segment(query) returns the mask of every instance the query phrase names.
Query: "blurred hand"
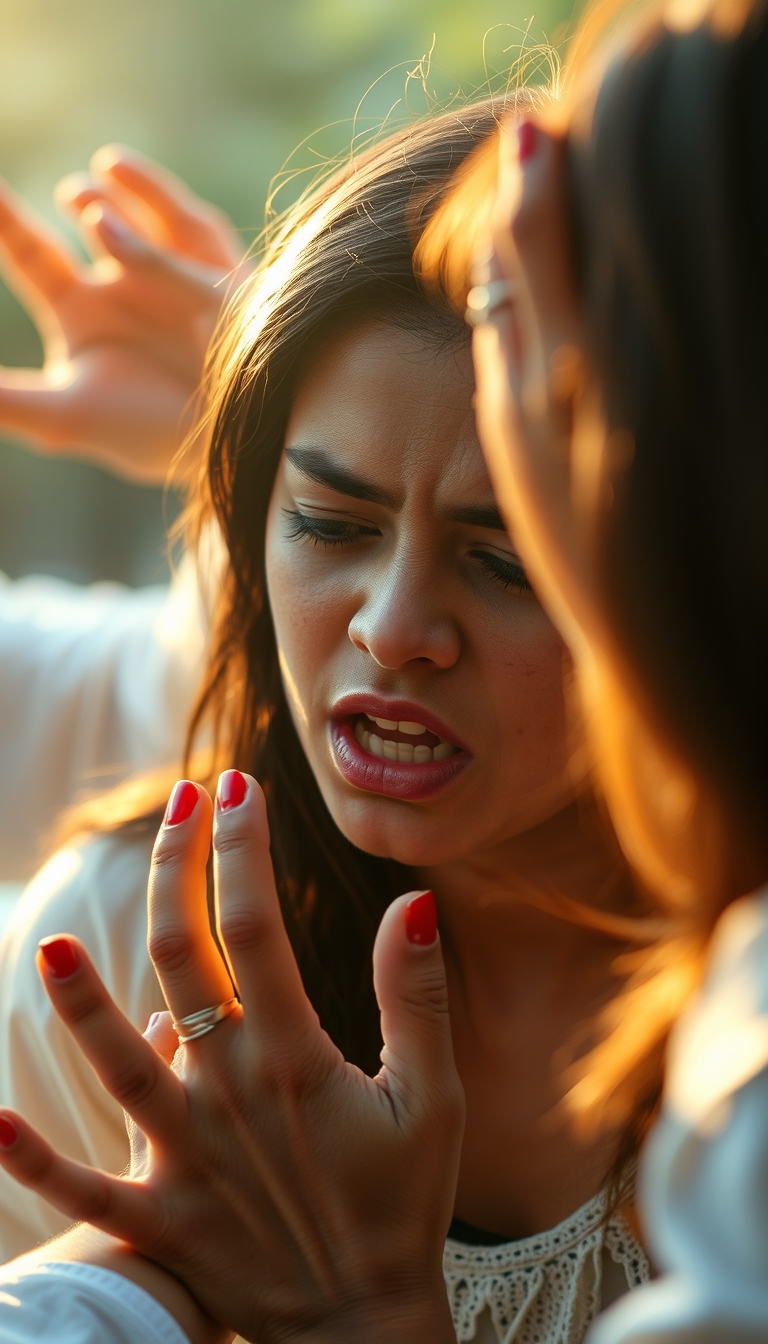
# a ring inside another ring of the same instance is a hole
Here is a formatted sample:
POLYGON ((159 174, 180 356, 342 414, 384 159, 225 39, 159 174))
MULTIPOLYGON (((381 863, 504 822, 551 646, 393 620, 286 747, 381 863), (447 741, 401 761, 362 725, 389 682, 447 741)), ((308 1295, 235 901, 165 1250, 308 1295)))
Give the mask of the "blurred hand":
POLYGON ((114 1006, 81 945, 73 939, 44 940, 39 965, 52 1001, 106 1087, 133 1119, 130 1178, 114 1178, 61 1158, 17 1116, 3 1110, 2 1167, 74 1219, 82 1219, 127 1242, 185 1283, 206 1315, 259 1344, 359 1340, 414 1344, 455 1341, 442 1276, 442 1252, 453 1205, 463 1124, 463 1094, 453 1060, 444 971, 430 893, 394 901, 384 916, 374 951, 374 974, 385 1042, 380 1073, 373 1080, 346 1062, 322 1029, 305 993, 281 917, 273 876, 263 794, 254 780, 231 771, 223 778, 214 826, 217 927, 225 962, 209 929, 205 872, 211 832, 211 802, 204 791, 186 782, 177 791, 155 846, 150 883, 150 951, 174 1020, 230 999, 237 984, 240 1004, 208 1034, 181 1047, 165 1014, 149 1028, 156 1049, 136 1032, 114 1006))
POLYGON ((158 165, 123 147, 104 147, 93 156, 89 172, 64 178, 55 191, 58 205, 76 218, 92 262, 81 263, 62 238, 0 181, 0 270, 38 327, 45 348, 43 369, 0 369, 0 429, 47 453, 83 457, 135 482, 163 482, 173 456, 194 422, 195 400, 207 347, 235 271, 244 279, 243 249, 231 223, 214 207, 199 199, 180 181, 158 165))

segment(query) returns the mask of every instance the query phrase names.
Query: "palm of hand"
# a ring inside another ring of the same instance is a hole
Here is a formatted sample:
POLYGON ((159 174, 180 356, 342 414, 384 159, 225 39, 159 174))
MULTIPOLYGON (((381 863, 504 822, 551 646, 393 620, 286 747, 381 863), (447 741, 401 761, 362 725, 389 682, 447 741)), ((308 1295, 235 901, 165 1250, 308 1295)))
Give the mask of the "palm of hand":
POLYGON ((194 422, 194 401, 207 347, 242 251, 228 222, 152 164, 126 156, 112 164, 109 181, 78 180, 67 202, 76 211, 96 262, 82 265, 56 235, 4 189, 0 195, 0 257, 8 280, 39 326, 46 360, 41 370, 5 370, 0 380, 0 424, 44 450, 80 454, 139 481, 162 481, 175 452, 194 422), (116 196, 114 180, 123 176, 116 196))

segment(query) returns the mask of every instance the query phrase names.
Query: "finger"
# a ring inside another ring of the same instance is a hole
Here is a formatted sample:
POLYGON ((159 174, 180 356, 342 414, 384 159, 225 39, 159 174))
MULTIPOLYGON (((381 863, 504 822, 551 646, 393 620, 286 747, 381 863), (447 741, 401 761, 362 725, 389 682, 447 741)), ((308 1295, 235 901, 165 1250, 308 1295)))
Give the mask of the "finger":
MULTIPOLYGON (((168 244, 167 232, 161 225, 153 211, 129 192, 122 190, 117 182, 106 176, 97 177, 87 172, 77 172, 68 175, 59 182, 54 191, 54 198, 61 211, 78 221, 88 244, 92 241, 92 228, 83 228, 82 217, 88 206, 94 204, 105 207, 109 218, 117 217, 126 229, 151 248, 163 248, 168 244)), ((92 221, 98 219, 98 214, 92 217, 92 221)))
POLYGON ((57 207, 67 214, 78 215, 91 201, 104 199, 106 194, 104 185, 98 182, 94 176, 86 172, 73 172, 59 180, 54 189, 53 196, 57 207))
POLYGON ((115 1177, 60 1156, 36 1131, 14 1112, 3 1109, 0 1113, 0 1166, 20 1184, 40 1195, 73 1222, 87 1222, 126 1241, 139 1250, 147 1251, 157 1242, 158 1218, 151 1199, 138 1183, 115 1177))
POLYGON ((164 229, 169 243, 205 263, 229 269, 237 265, 243 256, 243 249, 231 223, 221 211, 198 197, 178 178, 166 169, 134 151, 118 145, 108 145, 97 151, 91 159, 91 167, 96 176, 116 182, 151 208, 164 229))
POLYGON ((155 1012, 151 1015, 144 1033, 145 1038, 166 1063, 170 1065, 174 1058, 179 1045, 178 1036, 173 1026, 173 1022, 170 1012, 155 1012))
POLYGON ((108 201, 96 200, 85 205, 80 217, 80 226, 89 248, 94 253, 109 254, 134 275, 141 274, 155 289, 160 285, 175 292, 177 296, 196 305, 210 307, 212 303, 218 308, 223 301, 226 291, 220 287, 222 276, 220 269, 175 254, 167 249, 157 247, 108 201))
POLYGON ((264 796, 255 779, 238 771, 227 771, 220 777, 214 827, 214 864, 218 931, 238 988, 246 1023, 264 1047, 274 1047, 301 1031, 317 1028, 317 1020, 308 1000, 282 918, 269 847, 269 830, 264 796))
POLYGON ((565 141, 563 136, 529 119, 516 127, 505 125, 500 142, 500 174, 497 213, 497 239, 500 255, 504 254, 504 235, 508 229, 536 313, 540 332, 546 332, 550 351, 559 345, 576 340, 578 307, 572 264, 572 252, 567 230, 565 167, 565 141))
POLYGON ((0 181, 0 259, 9 284, 23 299, 38 298, 54 307, 62 293, 78 279, 79 269, 75 258, 57 234, 11 190, 7 183, 0 181))
POLYGON ((383 1041, 381 1079, 385 1084, 396 1106, 411 1117, 422 1118, 428 1113, 434 1118, 435 1110, 459 1124, 463 1113, 463 1093, 454 1061, 446 977, 438 933, 435 900, 431 891, 400 897, 390 905, 383 916, 374 947, 374 984, 381 1013, 383 1041))
POLYGON ((65 404, 68 388, 60 379, 54 379, 49 370, 27 369, 0 369, 0 426, 4 432, 21 437, 40 450, 54 450, 62 445, 62 431, 65 421, 65 404))
POLYGON ((65 1024, 107 1091, 151 1139, 173 1141, 181 1133, 187 1117, 186 1095, 182 1085, 149 1041, 145 1040, 116 1006, 100 979, 86 951, 76 938, 66 935, 55 935, 41 940, 37 958, 38 969, 55 1010, 65 1024))
POLYGON ((181 780, 175 787, 154 847, 149 884, 149 951, 159 978, 165 1000, 174 1018, 178 1019, 229 1000, 233 995, 233 983, 211 932, 206 869, 210 846, 212 804, 203 787, 181 780))

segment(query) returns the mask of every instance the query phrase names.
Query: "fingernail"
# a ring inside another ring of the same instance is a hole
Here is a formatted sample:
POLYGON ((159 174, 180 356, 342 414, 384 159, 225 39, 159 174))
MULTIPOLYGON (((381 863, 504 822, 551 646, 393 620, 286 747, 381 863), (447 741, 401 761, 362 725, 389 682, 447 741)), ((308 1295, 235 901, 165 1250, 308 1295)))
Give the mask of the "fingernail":
POLYGON ((0 1116, 0 1147, 4 1149, 10 1149, 16 1142, 18 1138, 18 1131, 16 1126, 11 1120, 4 1116, 0 1116))
POLYGON ((188 819, 194 810, 198 800, 198 791, 195 785, 189 781, 182 780, 176 783, 169 800, 164 820, 165 826, 175 826, 188 819))
POLYGON ((420 945, 430 945, 435 942, 437 934, 437 915, 435 899, 432 891, 426 891, 411 898, 406 905, 405 917, 407 938, 410 943, 420 945))
POLYGON ((219 778, 217 792, 217 802, 220 809, 226 810, 240 806, 247 795, 248 784, 244 775, 235 768, 222 773, 219 778))
POLYGON ((72 976, 79 967, 79 958, 73 945, 68 938, 55 936, 41 940, 39 948, 46 965, 54 978, 62 980, 72 976))
POLYGON ((161 1013, 158 1010, 150 1015, 145 1028, 145 1034, 151 1030, 161 1017, 161 1013))
POLYGON ((533 122, 529 121, 524 121, 517 127, 518 147, 518 159, 521 163, 528 159, 535 152, 537 141, 537 129, 533 122))

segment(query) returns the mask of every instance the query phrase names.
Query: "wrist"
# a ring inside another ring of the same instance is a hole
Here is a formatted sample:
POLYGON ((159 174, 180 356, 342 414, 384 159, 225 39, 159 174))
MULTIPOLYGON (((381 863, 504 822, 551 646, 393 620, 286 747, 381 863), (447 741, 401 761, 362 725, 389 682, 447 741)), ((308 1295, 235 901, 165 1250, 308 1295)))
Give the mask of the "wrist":
POLYGON ((296 1340, 296 1344, 359 1344, 363 1340, 368 1344, 425 1344, 456 1344, 456 1337, 442 1276, 433 1287, 412 1294, 393 1287, 391 1292, 345 1305, 326 1323, 296 1340))
POLYGON ((131 1250, 130 1246, 84 1223, 74 1227, 55 1240, 39 1248, 23 1259, 51 1262, 75 1262, 93 1265, 120 1274, 144 1290, 172 1315, 192 1344, 229 1344, 234 1335, 209 1319, 183 1284, 160 1266, 131 1250))

